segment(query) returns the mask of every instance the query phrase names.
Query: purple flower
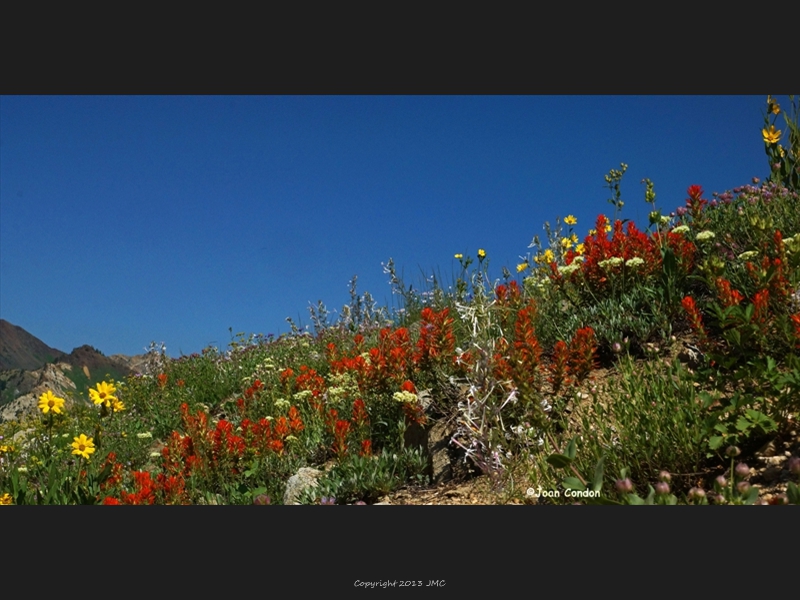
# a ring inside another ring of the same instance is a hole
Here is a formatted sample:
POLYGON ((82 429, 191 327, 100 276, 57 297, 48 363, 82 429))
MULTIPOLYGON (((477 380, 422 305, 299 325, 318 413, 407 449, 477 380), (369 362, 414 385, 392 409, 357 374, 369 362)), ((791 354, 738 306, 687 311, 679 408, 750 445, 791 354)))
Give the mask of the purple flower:
POLYGON ((679 217, 683 217, 687 213, 687 209, 684 207, 678 207, 676 210, 676 212, 679 217))

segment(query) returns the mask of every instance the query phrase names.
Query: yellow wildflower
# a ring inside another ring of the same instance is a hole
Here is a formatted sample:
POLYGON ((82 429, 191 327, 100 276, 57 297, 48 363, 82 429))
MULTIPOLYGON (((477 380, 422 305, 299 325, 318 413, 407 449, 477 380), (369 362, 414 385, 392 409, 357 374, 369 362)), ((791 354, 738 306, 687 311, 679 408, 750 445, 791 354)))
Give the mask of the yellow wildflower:
POLYGON ((773 124, 769 129, 763 129, 762 132, 763 138, 765 143, 770 144, 775 144, 780 140, 781 136, 781 130, 776 130, 773 124))
POLYGON ((577 245, 575 250, 579 255, 583 255, 585 251, 585 245, 582 243, 578 244, 577 245))
POLYGON ((562 238, 560 243, 561 243, 562 248, 566 249, 565 250, 570 248, 572 244, 572 241, 568 238, 562 238))
POLYGON ((49 390, 40 396, 38 407, 45 415, 51 410, 56 413, 61 413, 65 402, 64 398, 56 397, 51 390, 49 390))
POLYGON ((96 405, 103 405, 108 408, 111 407, 112 402, 118 400, 114 394, 116 391, 115 385, 104 382, 97 383, 96 389, 90 389, 89 393, 92 400, 96 405))
POLYGON ((121 411, 125 410, 125 406, 123 402, 116 398, 115 398, 112 403, 112 407, 114 412, 121 412, 121 411))
POLYGON ((569 216, 565 217, 564 222, 569 225, 573 225, 577 224, 577 219, 572 215, 567 215, 569 216))
POLYGON ((592 236, 596 235, 597 231, 594 229, 590 229, 588 232, 589 235, 592 236))
POLYGON ((578 241, 578 237, 574 232, 570 237, 570 242, 571 240, 572 244, 577 244, 579 240, 578 241))
POLYGON ((549 264, 550 263, 554 261, 555 257, 554 258, 554 254, 551 249, 547 249, 543 254, 543 258, 545 262, 549 264))
POLYGON ((456 253, 454 256, 454 258, 459 259, 459 260, 463 258, 463 254, 459 253, 456 253))
POLYGON ((4 493, 0 498, 0 505, 11 505, 13 504, 13 500, 10 494, 8 493, 4 493))
POLYGON ((612 228, 610 224, 606 224, 605 229, 606 232, 611 232, 612 230, 612 228))
POLYGON ((486 252, 483 248, 479 248, 481 249, 478 249, 477 254, 479 259, 482 260, 486 257, 486 252))
POLYGON ((768 107, 768 112, 778 115, 780 112, 780 108, 777 102, 769 95, 767 99, 768 107))
POLYGON ((74 437, 74 442, 70 445, 73 447, 72 454, 81 456, 86 459, 90 459, 90 454, 95 452, 95 446, 94 448, 93 438, 87 438, 85 434, 82 434, 78 437, 74 437))
POLYGON ((518 273, 520 273, 524 271, 529 268, 529 264, 527 261, 517 265, 516 269, 518 273))

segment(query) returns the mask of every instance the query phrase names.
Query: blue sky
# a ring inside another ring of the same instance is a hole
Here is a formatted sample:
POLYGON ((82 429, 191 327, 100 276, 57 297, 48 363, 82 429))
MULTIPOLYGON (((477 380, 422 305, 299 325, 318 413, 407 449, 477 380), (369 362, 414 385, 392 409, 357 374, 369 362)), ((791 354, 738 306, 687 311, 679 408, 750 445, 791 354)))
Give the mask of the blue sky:
POLYGON ((164 342, 171 357, 196 352, 211 344, 223 349, 232 340, 229 331, 268 334, 288 331, 287 316, 309 325, 307 306, 321 299, 331 311, 347 303, 350 278, 357 274, 359 291, 369 291, 382 305, 394 302, 382 265, 391 257, 410 284, 436 269, 448 281, 458 266, 453 253, 473 256, 484 247, 496 278, 504 265, 513 270, 535 234, 543 235, 543 223, 572 213, 578 220, 577 231, 582 238, 600 213, 613 214, 603 176, 624 161, 629 167, 622 184, 624 216, 646 226, 643 178, 654 180, 657 206, 667 213, 683 203, 688 185, 701 184, 707 197, 768 175, 762 137, 764 96, 0 96, 0 316, 64 352, 87 343, 107 354, 140 354, 151 341, 164 342))

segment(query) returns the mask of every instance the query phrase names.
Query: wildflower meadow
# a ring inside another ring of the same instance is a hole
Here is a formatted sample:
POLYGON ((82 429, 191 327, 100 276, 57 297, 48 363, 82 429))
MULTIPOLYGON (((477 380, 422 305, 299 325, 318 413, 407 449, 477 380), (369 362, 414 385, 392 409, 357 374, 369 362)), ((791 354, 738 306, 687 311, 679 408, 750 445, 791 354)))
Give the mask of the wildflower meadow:
POLYGON ((403 300, 400 309, 380 306, 352 280, 350 302, 332 318, 323 303, 312 307, 308 329, 289 320, 292 332, 279 336, 233 335, 229 346, 171 360, 162 345, 151 344, 146 373, 98 383, 85 398, 62 399, 50 391, 41 395, 36 417, 0 424, 0 504, 190 505, 274 505, 286 502, 288 481, 302 469, 316 469, 319 478, 291 499, 298 504, 373 504, 401 489, 425 489, 435 485, 429 450, 412 435, 442 427, 456 477, 480 479, 492 490, 485 503, 682 504, 800 504, 800 454, 796 449, 800 396, 800 138, 797 101, 783 108, 769 97, 761 134, 769 175, 710 197, 698 182, 686 182, 686 198, 657 202, 657 182, 642 181, 649 216, 646 224, 621 219, 626 164, 606 175, 612 210, 585 224, 570 214, 556 215, 542 237, 535 236, 519 262, 492 274, 491 239, 472 256, 455 253, 458 269, 449 283, 434 278, 422 292, 401 279, 391 259, 383 266, 393 292, 403 300), (770 441, 777 442, 776 479, 785 486, 767 497, 753 479, 755 470, 744 461, 770 441))

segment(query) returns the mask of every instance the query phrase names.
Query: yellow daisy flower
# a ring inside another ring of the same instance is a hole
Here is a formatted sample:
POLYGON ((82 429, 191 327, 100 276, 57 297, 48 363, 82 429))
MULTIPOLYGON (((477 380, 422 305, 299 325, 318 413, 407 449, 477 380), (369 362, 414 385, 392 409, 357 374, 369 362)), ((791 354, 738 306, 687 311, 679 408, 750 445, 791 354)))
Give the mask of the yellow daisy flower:
POLYGON ((595 229, 591 229, 588 231, 588 235, 591 236, 592 236, 596 235, 597 231, 595 229))
POLYGON ((94 453, 96 449, 94 448, 93 438, 87 438, 85 434, 82 434, 78 437, 74 437, 74 442, 70 445, 73 447, 72 454, 81 456, 86 459, 90 459, 90 454, 94 453))
POLYGON ((114 412, 120 412, 124 410, 125 410, 125 406, 123 402, 118 399, 115 398, 113 402, 112 403, 112 407, 114 412))
POLYGON ((577 235, 574 232, 570 237, 570 242, 571 240, 572 244, 577 244, 579 240, 577 235))
POLYGON ((582 243, 576 245, 576 251, 579 255, 583 255, 585 251, 585 245, 582 243))
POLYGON ((11 505, 13 504, 13 500, 10 494, 8 493, 4 493, 0 498, 0 505, 11 505))
POLYGON ((529 268, 529 264, 528 262, 524 262, 519 264, 518 264, 516 268, 517 272, 520 273, 524 271, 529 268))
POLYGON ((763 137, 765 143, 770 144, 774 144, 778 142, 781 138, 782 130, 776 130, 773 124, 769 129, 762 129, 762 133, 763 137))
POLYGON ((554 261, 555 257, 554 258, 554 254, 551 249, 546 249, 543 255, 544 262, 549 264, 550 263, 554 261))
POLYGON ((454 258, 459 259, 459 260, 463 258, 463 254, 459 253, 456 253, 454 256, 454 258))
POLYGON ((479 248, 481 249, 478 249, 477 254, 479 259, 482 260, 486 257, 486 252, 483 248, 479 248))
POLYGON ((89 393, 92 400, 96 405, 103 405, 109 408, 113 402, 117 400, 116 396, 114 396, 116 389, 114 385, 106 382, 101 382, 97 384, 96 389, 90 389, 89 393))
POLYGON ((61 413, 65 402, 64 398, 56 397, 51 390, 49 390, 40 396, 38 407, 45 415, 50 411, 57 413, 61 413))
POLYGON ((567 215, 569 216, 565 217, 564 222, 569 225, 573 225, 577 224, 577 218, 572 215, 567 215))
POLYGON ((565 250, 570 248, 572 244, 572 241, 568 238, 562 238, 560 243, 561 243, 562 248, 566 249, 565 250))

